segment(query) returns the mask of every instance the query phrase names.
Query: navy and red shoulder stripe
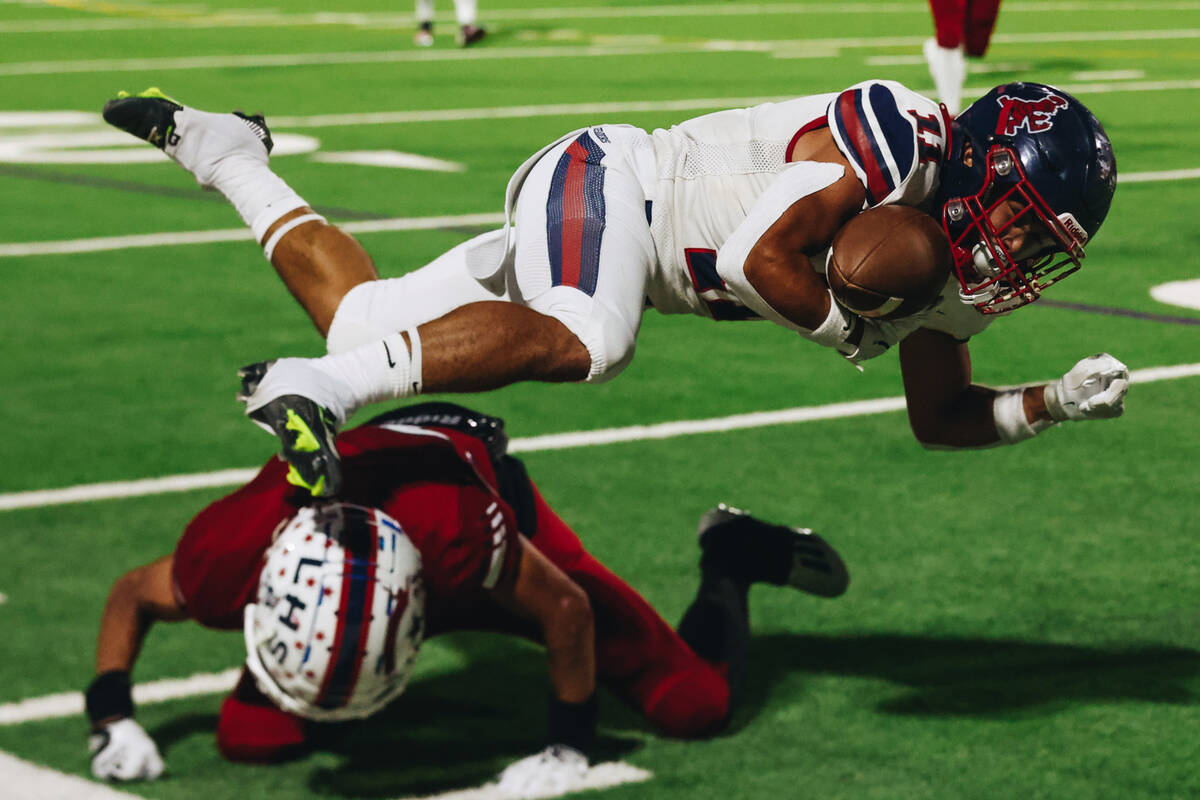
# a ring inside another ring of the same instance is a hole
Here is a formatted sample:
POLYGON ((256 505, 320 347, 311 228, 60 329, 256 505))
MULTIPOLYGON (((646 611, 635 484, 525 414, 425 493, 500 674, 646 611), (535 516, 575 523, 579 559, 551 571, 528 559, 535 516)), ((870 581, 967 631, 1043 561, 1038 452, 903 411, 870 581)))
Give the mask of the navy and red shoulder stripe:
POLYGON ((829 117, 831 127, 839 146, 851 161, 866 187, 869 205, 873 206, 882 202, 910 176, 916 165, 916 135, 911 118, 901 111, 891 90, 883 84, 873 83, 851 88, 843 92, 831 103, 829 117))

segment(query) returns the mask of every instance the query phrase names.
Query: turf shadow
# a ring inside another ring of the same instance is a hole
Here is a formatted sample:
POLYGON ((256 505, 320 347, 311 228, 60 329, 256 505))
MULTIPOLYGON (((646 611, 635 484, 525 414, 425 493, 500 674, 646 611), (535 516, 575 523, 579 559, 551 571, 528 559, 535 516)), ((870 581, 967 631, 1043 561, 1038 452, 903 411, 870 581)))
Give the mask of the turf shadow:
MULTIPOLYGON (((344 756, 337 768, 317 768, 308 781, 314 792, 351 797, 389 797, 432 794, 479 784, 492 779, 508 764, 545 747, 548 683, 543 652, 516 642, 509 648, 501 637, 471 637, 457 640, 453 645, 468 662, 465 667, 415 682, 400 698, 378 714, 362 722, 323 726, 314 742, 314 748, 344 756)), ((640 739, 601 733, 591 754, 594 761, 613 760, 641 747, 640 739)), ((632 714, 608 713, 620 703, 609 695, 602 697, 601 729, 611 724, 612 718, 641 720, 632 714)))
POLYGON ((1197 693, 1186 684, 1200 675, 1200 651, 1162 646, 1096 647, 1002 639, 929 637, 900 635, 838 636, 781 635, 758 636, 751 643, 751 660, 743 702, 734 723, 740 725, 767 702, 780 702, 770 690, 784 675, 795 672, 877 678, 905 687, 905 691, 878 704, 875 709, 884 714, 923 716, 989 716, 1050 714, 1067 707, 1115 702, 1135 702, 1197 705, 1197 693))

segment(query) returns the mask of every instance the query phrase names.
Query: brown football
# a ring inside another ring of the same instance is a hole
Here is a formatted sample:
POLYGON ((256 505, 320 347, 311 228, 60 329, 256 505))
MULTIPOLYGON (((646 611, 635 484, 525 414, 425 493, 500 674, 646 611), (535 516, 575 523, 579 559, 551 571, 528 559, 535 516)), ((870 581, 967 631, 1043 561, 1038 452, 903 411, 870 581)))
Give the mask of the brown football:
POLYGON ((834 237, 831 255, 827 265, 826 278, 831 291, 842 305, 861 316, 879 319, 895 319, 917 313, 932 304, 948 280, 952 264, 952 257, 948 241, 940 225, 929 215, 909 206, 887 205, 866 210, 858 214, 842 227, 834 237))

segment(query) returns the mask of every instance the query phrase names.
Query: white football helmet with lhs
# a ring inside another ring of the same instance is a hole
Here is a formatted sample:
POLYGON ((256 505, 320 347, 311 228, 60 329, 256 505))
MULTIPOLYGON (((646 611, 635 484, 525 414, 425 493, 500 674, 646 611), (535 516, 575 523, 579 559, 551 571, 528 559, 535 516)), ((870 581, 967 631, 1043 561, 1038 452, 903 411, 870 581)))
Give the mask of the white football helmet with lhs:
POLYGON ((424 634, 424 594, 420 554, 398 523, 381 510, 340 503, 332 503, 303 508, 283 525, 265 554, 255 602, 246 605, 244 634, 248 653, 246 664, 260 689, 281 708, 311 720, 333 721, 364 717, 376 712, 402 692, 411 673, 424 634))

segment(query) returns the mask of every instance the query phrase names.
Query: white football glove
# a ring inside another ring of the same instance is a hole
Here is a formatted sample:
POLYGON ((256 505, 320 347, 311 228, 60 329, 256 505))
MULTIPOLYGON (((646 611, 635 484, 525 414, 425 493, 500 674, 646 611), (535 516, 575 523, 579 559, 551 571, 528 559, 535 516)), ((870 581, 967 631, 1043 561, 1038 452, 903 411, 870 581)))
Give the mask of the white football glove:
POLYGON ((502 797, 516 799, 556 797, 577 788, 588 772, 588 759, 582 752, 566 745, 551 745, 539 753, 522 759, 508 766, 498 777, 497 787, 502 797))
POLYGON ((1054 421, 1116 418, 1124 412, 1124 398, 1129 387, 1129 371, 1125 364, 1107 353, 1102 353, 1081 360, 1059 380, 1047 384, 1044 397, 1047 410, 1054 421))
POLYGON ((91 766, 92 773, 96 778, 121 781, 136 780, 155 780, 164 772, 164 763, 154 742, 139 724, 133 718, 125 718, 106 725, 89 736, 88 745, 92 757, 91 766))
POLYGON ((801 328, 799 332, 801 336, 820 345, 833 348, 854 365, 880 355, 890 348, 892 343, 888 340, 878 322, 858 315, 841 306, 830 294, 830 310, 826 318, 815 330, 809 331, 801 328))

